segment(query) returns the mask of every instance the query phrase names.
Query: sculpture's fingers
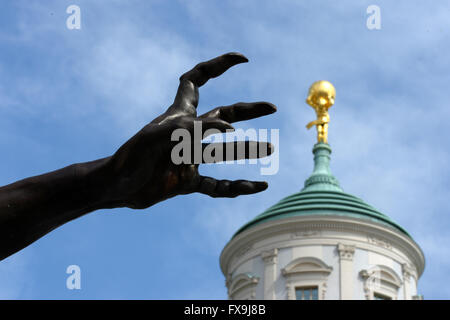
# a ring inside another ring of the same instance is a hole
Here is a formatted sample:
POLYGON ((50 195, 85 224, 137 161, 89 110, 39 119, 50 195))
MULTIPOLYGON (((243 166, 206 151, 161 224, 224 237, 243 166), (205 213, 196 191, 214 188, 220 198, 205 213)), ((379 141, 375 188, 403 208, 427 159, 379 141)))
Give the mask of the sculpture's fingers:
POLYGON ((200 87, 212 78, 218 77, 231 67, 237 64, 241 63, 248 62, 248 59, 243 55, 239 53, 235 52, 231 52, 205 62, 202 62, 198 64, 192 69, 184 74, 180 77, 180 81, 187 80, 191 81, 195 86, 200 87))
MULTIPOLYGON (((174 130, 180 129, 183 130, 187 130, 189 134, 192 139, 200 141, 204 139, 209 135, 222 133, 231 132, 235 130, 233 126, 229 123, 223 120, 215 118, 207 118, 199 119, 201 118, 182 117, 178 117, 171 121, 164 124, 168 127, 161 130, 172 136, 174 130)), ((149 130, 154 130, 154 127, 148 126, 149 130)), ((161 124, 158 128, 163 128, 161 124)))
POLYGON ((218 143, 202 143, 202 163, 215 163, 227 161, 232 161, 244 159, 255 159, 265 157, 273 153, 274 147, 271 143, 267 142, 245 141, 234 141, 236 142, 218 143))
POLYGON ((218 118, 226 121, 230 123, 252 119, 271 114, 277 111, 276 106, 270 103, 266 102, 262 102, 246 103, 241 102, 228 106, 224 106, 218 107, 200 116, 200 118, 218 118))
POLYGON ((185 80, 180 80, 180 82, 176 96, 173 105, 168 110, 174 109, 175 112, 179 112, 181 110, 188 114, 192 115, 196 115, 196 109, 198 105, 199 98, 199 94, 198 87, 192 82, 188 80, 184 79, 185 80))
POLYGON ((196 114, 195 110, 198 105, 199 95, 198 88, 207 82, 208 80, 219 76, 231 67, 239 63, 248 62, 247 58, 241 54, 232 52, 233 53, 228 53, 208 61, 199 63, 191 70, 183 74, 180 78, 180 84, 173 104, 169 109, 169 114, 181 110, 188 114, 196 114))
POLYGON ((203 119, 199 119, 194 121, 194 123, 196 123, 200 124, 201 122, 202 136, 203 134, 202 139, 203 139, 212 134, 229 132, 235 130, 233 126, 229 123, 226 121, 220 119, 214 118, 205 118, 203 119))
POLYGON ((212 197, 226 197, 233 198, 237 196, 256 193, 265 190, 268 186, 267 182, 254 181, 240 180, 233 181, 227 180, 217 180, 213 178, 209 177, 201 176, 200 181, 197 192, 203 193, 212 197))

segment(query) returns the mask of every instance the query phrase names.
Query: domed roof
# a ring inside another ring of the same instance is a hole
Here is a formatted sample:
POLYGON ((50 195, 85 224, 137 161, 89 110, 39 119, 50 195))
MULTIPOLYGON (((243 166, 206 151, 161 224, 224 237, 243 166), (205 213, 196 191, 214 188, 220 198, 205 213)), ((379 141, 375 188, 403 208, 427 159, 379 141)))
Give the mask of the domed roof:
POLYGON ((370 220, 374 222, 382 224, 395 229, 411 237, 404 229, 385 215, 355 196, 346 193, 341 189, 337 180, 331 173, 329 168, 329 164, 331 149, 329 145, 325 143, 318 143, 313 147, 314 159, 314 170, 312 174, 305 182, 305 186, 302 191, 291 195, 283 199, 243 226, 235 233, 235 236, 243 231, 252 227, 257 224, 273 220, 286 218, 294 216, 317 215, 333 215, 351 217, 370 220))

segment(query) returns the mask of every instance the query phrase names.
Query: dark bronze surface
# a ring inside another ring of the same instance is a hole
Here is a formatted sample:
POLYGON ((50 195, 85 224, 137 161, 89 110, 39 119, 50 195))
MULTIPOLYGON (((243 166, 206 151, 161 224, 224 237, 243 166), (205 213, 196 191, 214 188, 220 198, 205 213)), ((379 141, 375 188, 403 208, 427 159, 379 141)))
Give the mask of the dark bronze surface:
MULTIPOLYGON (((231 123, 259 117, 276 112, 276 107, 268 102, 242 103, 216 108, 200 116, 196 116, 199 94, 198 89, 210 79, 217 77, 236 64, 248 62, 247 58, 238 53, 229 53, 201 63, 180 77, 180 83, 174 102, 166 111, 143 128, 116 151, 112 156, 90 162, 74 164, 56 171, 25 179, 0 188, 0 260, 22 249, 54 229, 71 220, 98 209, 125 207, 142 209, 177 195, 198 192, 214 197, 232 197, 260 192, 266 189, 268 185, 264 182, 241 180, 233 181, 221 180, 199 175, 198 164, 185 164, 175 165, 171 159, 171 151, 175 143, 171 139, 171 133, 181 127, 193 133, 194 121, 201 121, 203 131, 214 128, 223 132, 233 128, 231 123)), ((269 155, 274 149, 269 143, 247 142, 256 144, 260 149, 267 148, 269 155)), ((244 157, 250 157, 247 152, 244 157)))

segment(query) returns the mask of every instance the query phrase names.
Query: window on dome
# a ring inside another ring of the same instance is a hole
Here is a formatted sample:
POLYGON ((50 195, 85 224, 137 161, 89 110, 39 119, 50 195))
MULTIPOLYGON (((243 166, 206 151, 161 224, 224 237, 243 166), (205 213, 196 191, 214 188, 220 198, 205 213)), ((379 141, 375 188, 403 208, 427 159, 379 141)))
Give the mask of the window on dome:
POLYGON ((388 296, 374 292, 374 300, 392 300, 392 298, 388 296))
POLYGON ((296 300, 318 300, 318 288, 317 286, 315 287, 297 287, 295 291, 296 293, 296 300))
POLYGON ((257 285, 259 281, 259 278, 250 273, 242 273, 235 276, 231 279, 227 280, 227 283, 229 298, 233 300, 250 300, 255 298, 256 294, 255 290, 257 285))
POLYGON ((402 284, 402 281, 399 275, 390 267, 383 265, 375 265, 367 269, 360 271, 360 275, 364 282, 364 290, 366 299, 371 300, 397 300, 399 290, 402 284))
POLYGON ((280 270, 286 282, 286 295, 288 300, 320 300, 325 299, 327 279, 333 268, 327 265, 321 260, 315 257, 301 257, 292 261, 280 270))

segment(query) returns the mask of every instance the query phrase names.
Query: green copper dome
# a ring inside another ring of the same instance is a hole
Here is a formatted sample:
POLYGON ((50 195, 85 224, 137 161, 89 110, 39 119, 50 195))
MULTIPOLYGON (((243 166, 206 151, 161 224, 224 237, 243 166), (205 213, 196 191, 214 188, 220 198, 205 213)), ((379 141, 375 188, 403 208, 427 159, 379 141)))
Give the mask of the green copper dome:
POLYGON ((239 229, 234 236, 253 226, 264 222, 296 216, 315 215, 330 215, 351 217, 370 220, 391 227, 411 237, 405 230, 385 215, 375 209, 360 199, 352 195, 343 192, 337 180, 331 173, 329 165, 331 150, 330 146, 325 143, 318 143, 313 147, 314 161, 314 170, 310 177, 305 181, 305 185, 301 192, 296 193, 285 198, 259 215, 239 229))

